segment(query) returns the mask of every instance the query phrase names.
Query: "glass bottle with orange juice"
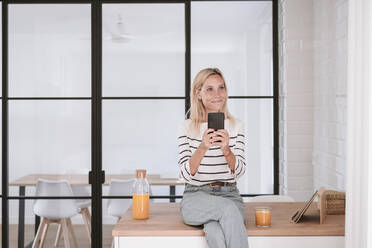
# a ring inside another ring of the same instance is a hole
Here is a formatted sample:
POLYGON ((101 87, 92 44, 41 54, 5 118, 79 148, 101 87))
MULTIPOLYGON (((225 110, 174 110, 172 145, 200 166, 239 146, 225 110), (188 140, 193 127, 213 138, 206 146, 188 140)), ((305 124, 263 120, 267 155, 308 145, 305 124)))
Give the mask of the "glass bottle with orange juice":
POLYGON ((141 220, 150 218, 149 217, 149 184, 146 178, 146 170, 136 170, 136 181, 134 182, 133 191, 133 196, 132 194, 133 202, 132 206, 133 212, 133 218, 136 219, 141 220))

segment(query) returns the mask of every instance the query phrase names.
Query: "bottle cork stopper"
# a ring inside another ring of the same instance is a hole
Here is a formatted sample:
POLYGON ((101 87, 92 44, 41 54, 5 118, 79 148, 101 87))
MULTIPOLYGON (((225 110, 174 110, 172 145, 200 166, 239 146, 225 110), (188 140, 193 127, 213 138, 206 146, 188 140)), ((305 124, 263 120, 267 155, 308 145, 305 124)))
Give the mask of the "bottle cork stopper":
POLYGON ((137 169, 136 172, 136 177, 139 178, 145 178, 146 176, 146 170, 142 169, 137 169))

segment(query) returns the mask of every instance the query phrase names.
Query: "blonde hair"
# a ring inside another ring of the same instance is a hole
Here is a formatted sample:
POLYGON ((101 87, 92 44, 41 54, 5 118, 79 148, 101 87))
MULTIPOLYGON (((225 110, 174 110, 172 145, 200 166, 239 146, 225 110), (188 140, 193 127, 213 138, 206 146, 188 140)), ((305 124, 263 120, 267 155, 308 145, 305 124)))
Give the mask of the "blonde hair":
POLYGON ((207 68, 202 70, 198 73, 194 79, 191 91, 191 108, 187 111, 186 116, 190 113, 191 125, 191 129, 196 132, 200 132, 200 125, 202 122, 207 120, 207 113, 205 109, 201 99, 198 99, 197 91, 200 91, 208 77, 214 75, 218 75, 223 81, 226 92, 226 100, 222 108, 222 112, 225 114, 225 119, 229 119, 233 126, 235 121, 233 116, 229 113, 227 105, 227 88, 225 80, 223 75, 221 71, 217 68, 207 68))

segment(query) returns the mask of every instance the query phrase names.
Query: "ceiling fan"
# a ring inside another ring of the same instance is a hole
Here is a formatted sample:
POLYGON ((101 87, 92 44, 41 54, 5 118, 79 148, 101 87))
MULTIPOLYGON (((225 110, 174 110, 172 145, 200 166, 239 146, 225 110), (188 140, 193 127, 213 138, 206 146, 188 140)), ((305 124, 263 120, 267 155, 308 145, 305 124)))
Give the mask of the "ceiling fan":
POLYGON ((129 32, 128 33, 127 23, 120 13, 119 13, 116 20, 111 25, 108 21, 104 21, 103 24, 108 34, 104 39, 110 41, 117 43, 128 43, 132 41, 133 40, 144 38, 162 37, 172 35, 176 33, 174 32, 166 32, 154 34, 140 35, 135 35, 129 32))
POLYGON ((118 14, 117 20, 116 20, 114 24, 110 26, 107 22, 103 23, 108 35, 103 39, 119 43, 127 43, 139 37, 130 34, 132 33, 127 32, 127 28, 125 23, 124 22, 121 14, 118 14))

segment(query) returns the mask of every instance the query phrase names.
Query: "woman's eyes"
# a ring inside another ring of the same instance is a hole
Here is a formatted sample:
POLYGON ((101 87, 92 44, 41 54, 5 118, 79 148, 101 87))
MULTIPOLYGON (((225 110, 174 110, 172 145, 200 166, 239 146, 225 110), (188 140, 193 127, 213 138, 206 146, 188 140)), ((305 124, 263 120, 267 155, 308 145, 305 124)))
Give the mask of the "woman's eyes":
MULTIPOLYGON (((211 87, 209 88, 207 88, 206 91, 211 92, 213 91, 213 88, 211 87)), ((224 90, 226 88, 224 86, 220 86, 219 88, 220 90, 224 90)))

